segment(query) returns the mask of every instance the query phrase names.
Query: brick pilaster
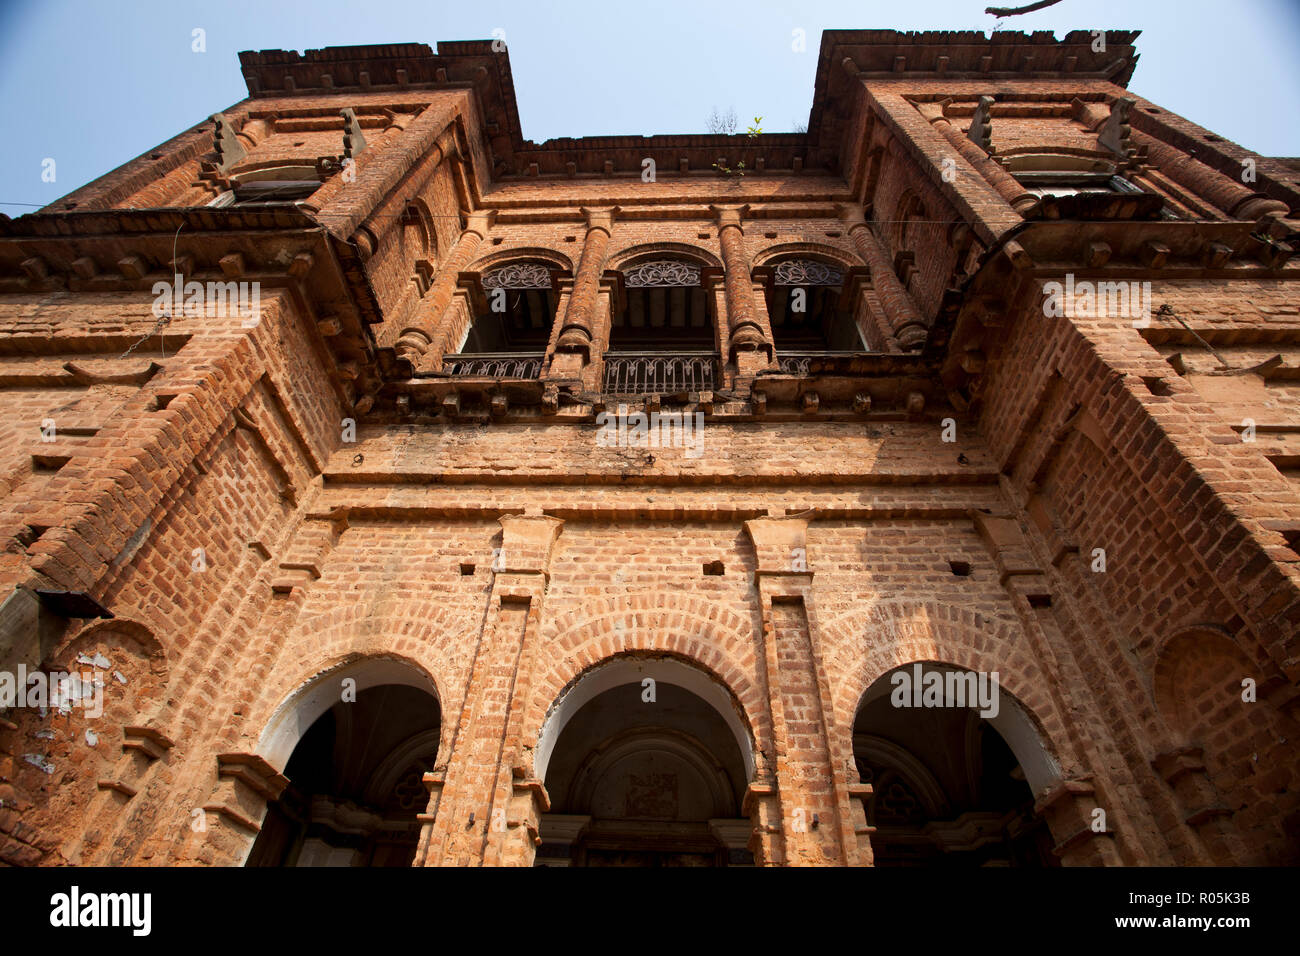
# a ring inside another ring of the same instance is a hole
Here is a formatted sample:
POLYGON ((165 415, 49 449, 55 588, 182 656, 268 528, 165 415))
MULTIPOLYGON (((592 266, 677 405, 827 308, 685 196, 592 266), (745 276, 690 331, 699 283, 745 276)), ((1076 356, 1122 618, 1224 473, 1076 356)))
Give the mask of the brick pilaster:
POLYGON ((846 761, 832 709, 829 686, 816 635, 811 573, 807 558, 807 519, 779 516, 753 519, 744 523, 757 555, 756 573, 763 618, 763 656, 776 748, 776 803, 780 811, 782 862, 788 865, 841 865, 870 864, 871 856, 865 813, 860 801, 871 791, 858 784, 851 800, 846 761))
POLYGON ((502 539, 484 623, 444 777, 434 782, 430 811, 426 816, 417 863, 428 865, 490 865, 503 863, 530 864, 538 838, 538 816, 549 807, 544 788, 521 763, 520 718, 529 685, 552 548, 564 521, 533 512, 501 517, 502 539))

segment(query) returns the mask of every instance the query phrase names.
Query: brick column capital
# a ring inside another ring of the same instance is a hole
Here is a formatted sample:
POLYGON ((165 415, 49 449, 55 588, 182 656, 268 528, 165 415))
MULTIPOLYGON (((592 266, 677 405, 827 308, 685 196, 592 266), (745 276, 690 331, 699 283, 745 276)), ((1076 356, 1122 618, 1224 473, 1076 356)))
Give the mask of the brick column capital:
POLYGON ((747 203, 740 205, 710 205, 709 209, 715 216, 718 222, 719 231, 729 227, 734 227, 743 231, 742 219, 748 214, 750 207, 747 203))
POLYGON ((564 520, 539 513, 534 514, 526 512, 522 514, 502 515, 498 520, 502 528, 502 545, 499 557, 492 567, 495 573, 548 574, 552 548, 564 525, 564 520))
POLYGON ((838 208, 839 216, 850 232, 859 228, 867 228, 864 205, 857 203, 841 203, 838 208))
POLYGON ((466 217, 467 221, 465 232, 475 234, 481 239, 485 238, 495 221, 497 210, 480 210, 468 213, 466 217))
POLYGON ((756 555, 756 571, 759 576, 776 575, 801 575, 810 577, 807 554, 807 540, 808 518, 774 515, 747 520, 744 524, 745 530, 754 546, 756 555))
POLYGON ((586 227, 589 232, 593 230, 603 230, 607 236, 611 235, 615 216, 622 210, 619 206, 599 208, 580 207, 580 211, 586 221, 586 227))

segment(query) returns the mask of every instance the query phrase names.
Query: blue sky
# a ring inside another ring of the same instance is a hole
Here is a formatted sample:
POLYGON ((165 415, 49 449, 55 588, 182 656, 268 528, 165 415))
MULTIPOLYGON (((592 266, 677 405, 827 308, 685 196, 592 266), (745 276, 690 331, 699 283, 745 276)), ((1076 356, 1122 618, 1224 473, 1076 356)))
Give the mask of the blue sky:
MULTIPOLYGON (((492 38, 494 29, 505 30, 525 137, 703 132, 712 107, 734 107, 743 126, 757 114, 769 132, 787 131, 808 119, 819 39, 823 29, 992 29, 1000 22, 982 12, 990 0, 914 0, 909 4, 876 0, 692 0, 572 0, 519 2, 420 0, 311 0, 116 0, 0 0, 0 211, 13 216, 52 201, 244 97, 236 53, 251 49, 301 50, 333 45, 492 38), (807 52, 791 50, 794 29, 806 30, 807 52), (206 33, 206 53, 192 52, 192 30, 206 33), (41 180, 44 159, 55 159, 55 183, 41 180)), ((1300 82, 1295 69, 1300 19, 1299 0, 1065 0, 1045 10, 1002 20, 1004 30, 1141 29, 1137 44, 1141 57, 1131 89, 1262 155, 1300 156, 1300 82)))

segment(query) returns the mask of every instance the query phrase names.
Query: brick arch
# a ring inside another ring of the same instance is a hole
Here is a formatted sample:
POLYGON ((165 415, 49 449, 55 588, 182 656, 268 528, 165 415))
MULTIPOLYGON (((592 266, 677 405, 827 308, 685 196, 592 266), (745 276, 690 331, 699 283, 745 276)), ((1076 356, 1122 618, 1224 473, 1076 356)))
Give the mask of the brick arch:
POLYGON ((1234 681, 1233 696, 1237 696, 1240 678, 1255 675, 1258 684, 1264 683, 1249 655, 1224 629, 1211 625, 1198 625, 1178 630, 1164 638, 1157 651, 1151 679, 1151 692, 1157 711, 1174 736, 1186 743, 1198 721, 1196 693, 1207 689, 1203 685, 1220 670, 1226 681, 1234 681))
POLYGON ((934 602, 883 602, 865 610, 848 611, 820 627, 827 639, 825 653, 837 733, 849 737, 861 702, 875 681, 897 667, 916 662, 942 663, 974 671, 999 672, 999 685, 1017 701, 1039 733, 1051 756, 1064 767, 1075 762, 1060 714, 1045 690, 1048 678, 1037 665, 1015 626, 966 609, 934 602))
POLYGON ((316 683, 335 674, 341 678, 345 669, 367 660, 386 660, 403 663, 426 679, 443 713, 439 755, 447 753, 467 676, 465 663, 457 663, 456 650, 473 637, 464 633, 463 621, 427 599, 412 599, 392 613, 370 616, 364 607, 351 606, 340 612, 323 613, 302 619, 287 636, 281 660, 296 660, 296 667, 277 669, 250 707, 243 724, 245 744, 250 751, 260 745, 264 733, 286 705, 316 683), (295 645, 302 645, 302 656, 294 657, 295 645))
POLYGON ((722 268, 722 261, 713 253, 704 247, 689 243, 677 242, 658 242, 656 243, 639 243, 622 249, 608 257, 606 269, 616 271, 636 264, 643 259, 652 259, 657 257, 672 258, 688 258, 697 260, 701 266, 713 268, 722 268))
POLYGON ((1231 811, 1241 843, 1240 862, 1252 865, 1295 865, 1300 859, 1300 840, 1288 822, 1300 818, 1300 773, 1287 742, 1297 736, 1296 722, 1264 696, 1268 676, 1230 634, 1219 627, 1202 625, 1176 631, 1160 646, 1152 673, 1153 697, 1161 718, 1181 745, 1197 749, 1219 801, 1231 811), (1242 679, 1247 677, 1256 679, 1257 698, 1253 701, 1242 700, 1242 679))
POLYGON ((515 261, 543 261, 558 270, 572 272, 573 268, 572 260, 564 254, 550 248, 537 246, 525 246, 490 252, 480 257, 468 266, 466 271, 483 273, 515 261))
POLYGON ((929 219, 926 202, 916 190, 908 188, 901 193, 895 207, 892 226, 893 234, 896 238, 896 247, 900 249, 908 249, 912 223, 929 219))
POLYGON ((536 745, 528 756, 538 776, 545 780, 549 761, 567 725, 586 703, 613 687, 635 682, 648 672, 664 683, 676 685, 704 701, 727 724, 745 768, 746 780, 755 781, 761 761, 753 725, 734 692, 717 673, 678 653, 647 653, 630 650, 616 653, 587 667, 564 687, 550 706, 536 736, 536 745))
MULTIPOLYGON (((1115 154, 1105 149, 1091 149, 1046 142, 1038 144, 1029 144, 998 150, 999 156, 1009 160, 1021 156, 1054 156, 1069 160, 1081 159, 1090 160, 1104 160, 1114 165, 1116 158, 1115 154)), ((1087 171, 1087 165, 1068 163, 1061 170, 1066 171, 1087 171)), ((1013 161, 1009 167, 1014 171, 1022 171, 1013 161)))
POLYGON ((323 664, 283 699, 264 723, 255 749, 279 771, 283 771, 299 741, 313 723, 342 697, 332 683, 348 678, 355 679, 358 693, 372 686, 402 684, 425 690, 438 702, 440 718, 438 753, 444 760, 452 735, 446 716, 446 708, 433 675, 409 656, 393 654, 355 654, 323 664))
POLYGON ((439 254, 438 244, 433 222, 433 215, 427 203, 423 198, 416 197, 408 201, 402 224, 403 231, 409 225, 416 227, 420 236, 420 241, 422 246, 421 255, 430 258, 437 259, 439 254))
POLYGON ((62 665, 70 665, 78 648, 94 641, 100 633, 109 632, 127 637, 140 647, 155 669, 167 670, 167 656, 164 646, 147 624, 131 618, 116 617, 96 621, 80 629, 55 649, 50 656, 50 662, 62 665))
POLYGON ((524 716, 522 740, 537 741, 552 704, 560 697, 564 690, 597 665, 614 657, 640 652, 672 657, 703 671, 731 694, 758 752, 770 751, 770 732, 763 718, 766 704, 753 673, 753 639, 751 623, 742 616, 696 596, 641 593, 595 601, 558 617, 541 635, 550 667, 538 668, 524 716))
POLYGON ((87 666, 77 661, 83 653, 92 658, 102 650, 114 662, 110 672, 124 671, 130 680, 125 684, 116 679, 106 680, 104 689, 107 699, 117 699, 118 706, 113 708, 117 724, 110 729, 114 740, 124 725, 134 723, 143 724, 151 720, 167 700, 172 678, 165 648, 150 626, 138 620, 118 617, 94 622, 81 629, 50 654, 49 663, 53 668, 74 673, 84 672, 87 666))
POLYGON ((753 262, 753 268, 775 265, 779 260, 790 258, 805 258, 823 262, 837 267, 846 272, 860 265, 852 253, 842 248, 822 243, 798 242, 799 243, 782 242, 765 249, 755 256, 753 262))

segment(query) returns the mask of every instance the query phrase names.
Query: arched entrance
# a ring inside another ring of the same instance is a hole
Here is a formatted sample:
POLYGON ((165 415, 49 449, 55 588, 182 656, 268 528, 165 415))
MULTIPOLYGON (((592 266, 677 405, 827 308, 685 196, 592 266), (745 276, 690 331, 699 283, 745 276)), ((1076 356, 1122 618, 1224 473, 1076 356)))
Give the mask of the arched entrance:
POLYGON ((1060 774, 1031 719, 1016 700, 984 675, 945 665, 928 663, 899 666, 875 681, 862 698, 853 725, 853 754, 860 779, 875 788, 867 819, 876 829, 871 839, 876 866, 996 866, 1041 867, 1058 865, 1047 824, 1033 812, 1034 798, 1060 774))
POLYGON ((435 765, 441 730, 440 706, 432 684, 412 668, 395 661, 367 661, 345 668, 317 680, 282 708, 264 736, 263 749, 269 761, 280 767, 290 783, 278 799, 270 803, 260 832, 247 859, 247 866, 410 866, 420 837, 416 815, 425 809, 429 798, 421 777, 435 765))
POLYGON ((702 671, 672 658, 622 658, 591 669, 570 686, 552 708, 540 736, 536 765, 552 801, 552 811, 542 817, 538 865, 671 867, 741 865, 753 863, 747 846, 752 824, 741 815, 745 789, 754 772, 751 737, 728 691, 702 671))

